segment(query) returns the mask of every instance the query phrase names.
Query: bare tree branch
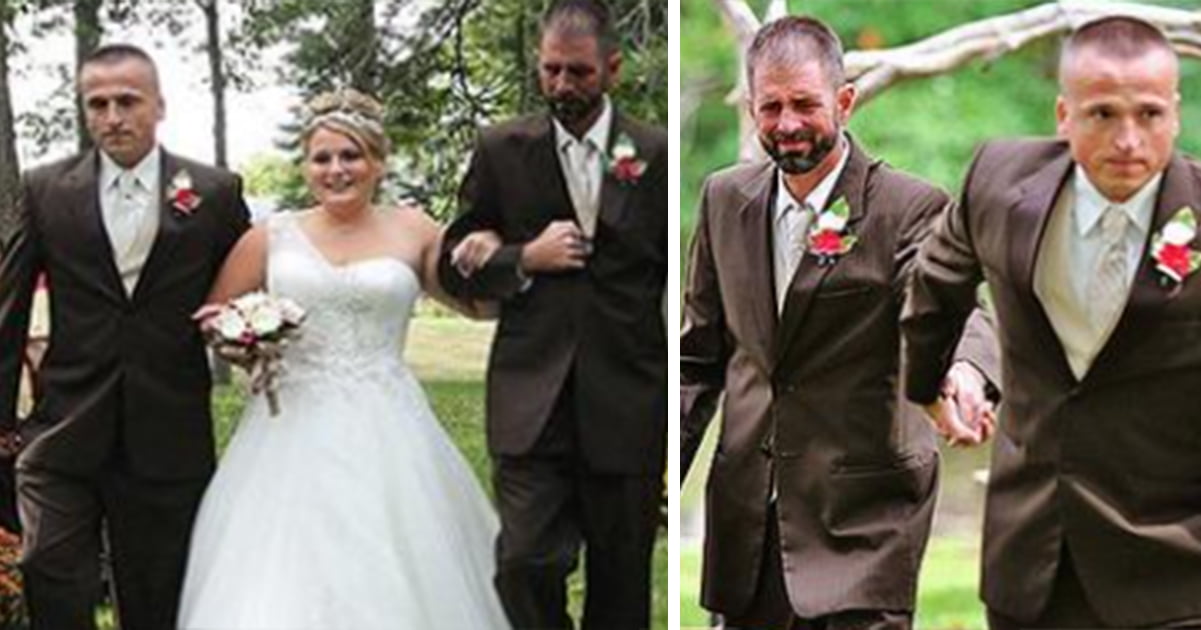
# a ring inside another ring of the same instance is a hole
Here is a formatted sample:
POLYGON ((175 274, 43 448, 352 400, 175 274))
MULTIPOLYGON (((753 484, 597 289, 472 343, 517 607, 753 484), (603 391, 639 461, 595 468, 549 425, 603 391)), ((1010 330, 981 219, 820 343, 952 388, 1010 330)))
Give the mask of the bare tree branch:
POLYGON ((913 44, 879 51, 851 51, 844 57, 848 76, 858 87, 860 105, 869 101, 883 90, 899 81, 947 73, 978 59, 992 60, 1044 38, 1069 32, 1079 25, 1106 15, 1132 15, 1162 27, 1181 55, 1196 56, 1201 46, 1201 11, 1190 11, 1122 2, 1090 3, 1063 1, 1042 5, 1011 14, 986 19, 960 26, 913 44))
MULTIPOLYGON (((1087 2, 1083 0, 1060 0, 1009 14, 985 19, 959 26, 912 44, 881 50, 847 52, 844 59, 848 77, 857 86, 859 107, 864 105, 884 90, 902 81, 948 73, 979 59, 992 60, 1044 38, 1069 32, 1081 24, 1108 15, 1132 15, 1162 28, 1180 55, 1201 58, 1201 10, 1187 10, 1124 2, 1087 2)), ((761 155, 749 116, 744 106, 746 90, 745 53, 755 33, 762 23, 745 0, 714 0, 734 32, 739 46, 738 86, 727 96, 726 102, 740 108, 740 159, 746 160, 761 155)), ((772 0, 764 17, 769 21, 784 15, 785 1, 772 0)))

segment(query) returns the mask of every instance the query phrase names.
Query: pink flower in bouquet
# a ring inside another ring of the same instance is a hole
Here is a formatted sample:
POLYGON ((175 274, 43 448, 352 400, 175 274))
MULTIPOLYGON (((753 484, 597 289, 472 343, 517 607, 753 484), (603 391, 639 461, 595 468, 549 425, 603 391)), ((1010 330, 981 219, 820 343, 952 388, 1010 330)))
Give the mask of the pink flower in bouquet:
POLYGON ((194 316, 201 321, 210 345, 221 355, 246 368, 250 372, 252 392, 265 391, 272 415, 279 414, 275 382, 282 369, 282 347, 296 335, 305 315, 304 309, 292 300, 260 292, 252 292, 220 305, 206 305, 194 316))

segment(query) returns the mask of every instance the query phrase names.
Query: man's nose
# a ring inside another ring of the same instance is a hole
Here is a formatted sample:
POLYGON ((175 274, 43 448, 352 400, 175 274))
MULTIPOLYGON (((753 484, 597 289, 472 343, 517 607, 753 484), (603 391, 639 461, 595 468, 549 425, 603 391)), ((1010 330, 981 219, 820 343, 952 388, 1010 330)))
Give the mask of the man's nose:
POLYGON ((115 103, 110 103, 104 107, 101 113, 101 121, 107 125, 116 125, 123 122, 123 110, 115 103))
POLYGON ((1117 150, 1124 152, 1131 152, 1139 148, 1142 142, 1142 138, 1138 124, 1138 121, 1132 118, 1123 118, 1119 124, 1114 137, 1114 145, 1117 150))
POLYGON ((786 109, 779 116, 778 127, 779 131, 785 133, 794 133, 803 130, 808 124, 806 117, 792 110, 786 109))

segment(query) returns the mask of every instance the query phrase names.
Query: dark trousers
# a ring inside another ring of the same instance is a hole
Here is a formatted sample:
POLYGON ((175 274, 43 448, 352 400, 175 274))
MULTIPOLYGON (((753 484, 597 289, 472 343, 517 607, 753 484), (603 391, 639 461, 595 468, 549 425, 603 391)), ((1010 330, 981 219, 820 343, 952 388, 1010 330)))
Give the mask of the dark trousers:
POLYGON ((778 526, 774 501, 768 509, 763 558, 752 599, 745 610, 733 615, 723 615, 722 629, 727 630, 909 630, 912 625, 912 613, 908 611, 893 611, 869 609, 847 610, 816 618, 803 618, 796 615, 789 599, 783 573, 778 526))
POLYGON ((567 612, 567 577, 574 571, 582 544, 585 554, 585 600, 582 624, 584 630, 649 628, 651 597, 651 566, 663 480, 661 476, 612 474, 590 469, 578 444, 570 382, 560 395, 548 424, 532 451, 522 456, 497 456, 494 461, 494 482, 501 524, 497 547, 498 564, 495 584, 509 620, 517 630, 570 629, 575 627, 567 612))
MULTIPOLYGON (((1099 628, 1112 627, 1100 619, 1089 602, 1076 572, 1070 551, 1065 543, 1062 549, 1059 564, 1049 600, 1040 616, 1032 622, 1027 623, 1008 617, 990 607, 987 612, 988 623, 990 630, 1013 630, 1036 629, 1099 628)), ((1181 628, 1201 628, 1201 619, 1186 619, 1164 624, 1160 624, 1156 627, 1181 628)))
POLYGON ((121 630, 174 630, 193 520, 207 480, 166 481, 146 480, 114 466, 87 479, 40 469, 20 469, 17 474, 18 503, 24 528, 21 567, 33 630, 94 630, 95 612, 101 597, 100 561, 102 529, 107 535, 112 563, 116 607, 121 630))

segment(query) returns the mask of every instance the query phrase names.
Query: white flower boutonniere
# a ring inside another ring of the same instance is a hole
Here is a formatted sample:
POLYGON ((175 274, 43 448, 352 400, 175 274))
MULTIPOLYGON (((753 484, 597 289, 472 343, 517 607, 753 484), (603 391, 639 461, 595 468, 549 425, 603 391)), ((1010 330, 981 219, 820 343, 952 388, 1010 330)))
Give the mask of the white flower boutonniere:
POLYGON ((622 184, 631 185, 636 184, 641 178, 647 167, 647 163, 638 157, 636 145, 628 135, 623 133, 616 141, 608 158, 607 170, 622 184))
POLYGON ((818 266, 830 266, 843 256, 850 252, 857 242, 857 237, 849 232, 847 227, 850 211, 845 197, 841 197, 823 212, 819 213, 808 235, 807 252, 817 257, 818 266))
POLYGON ((202 200, 198 193, 194 190, 190 174, 185 170, 180 170, 173 177, 167 190, 167 200, 179 216, 190 216, 200 204, 202 200))
POLYGON ((1177 210, 1161 231, 1154 236, 1152 244, 1151 255, 1156 264, 1155 268, 1159 275, 1161 285, 1169 289, 1174 288, 1201 266, 1201 253, 1188 246, 1196 237, 1196 220, 1194 212, 1190 207, 1185 206, 1177 210))

